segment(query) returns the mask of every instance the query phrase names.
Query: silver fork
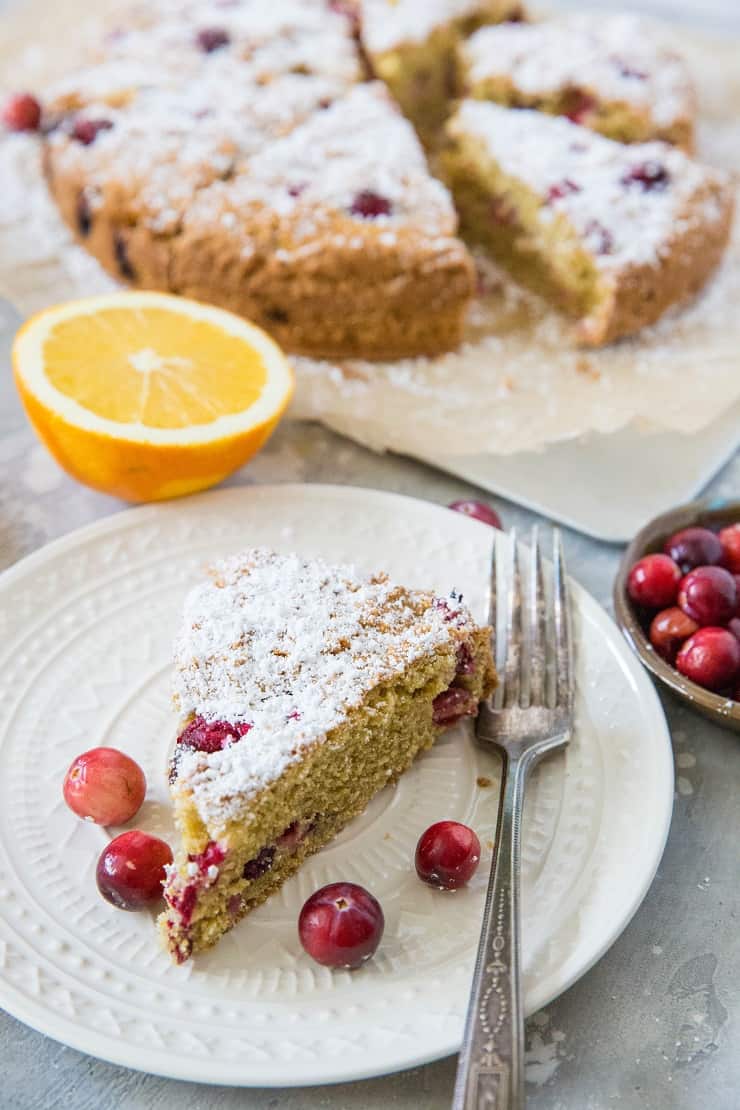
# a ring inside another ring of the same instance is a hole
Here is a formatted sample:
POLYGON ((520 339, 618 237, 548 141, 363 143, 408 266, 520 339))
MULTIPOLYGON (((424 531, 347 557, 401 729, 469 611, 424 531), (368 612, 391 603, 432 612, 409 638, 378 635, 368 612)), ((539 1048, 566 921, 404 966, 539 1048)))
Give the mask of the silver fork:
MULTIPOLYGON (((499 686, 492 698, 482 704, 476 730, 479 742, 496 746, 502 757, 502 780, 495 845, 452 1110, 519 1110, 524 1104, 523 1059, 524 1023, 520 970, 519 878, 521 820, 525 782, 529 771, 542 756, 565 747, 570 740, 573 712, 571 625, 566 574, 559 530, 553 534, 553 581, 550 606, 546 600, 539 536, 534 528, 530 553, 529 602, 523 619, 521 567, 515 532, 511 532, 511 562, 505 654, 499 686)), ((497 612, 497 567, 495 543, 491 571, 490 620, 495 636, 497 612)))

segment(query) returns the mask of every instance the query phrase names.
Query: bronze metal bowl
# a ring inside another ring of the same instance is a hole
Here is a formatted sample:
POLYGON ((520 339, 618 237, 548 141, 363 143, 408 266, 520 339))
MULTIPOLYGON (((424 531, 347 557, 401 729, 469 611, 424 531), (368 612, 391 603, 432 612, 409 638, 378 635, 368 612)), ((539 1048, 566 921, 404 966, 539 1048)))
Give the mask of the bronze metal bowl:
POLYGON ((692 707, 718 724, 740 732, 740 703, 712 692, 689 680, 656 653, 650 642, 627 592, 627 578, 632 565, 644 555, 662 551, 664 541, 676 531, 693 526, 702 526, 715 530, 740 520, 740 501, 709 499, 692 502, 656 517, 637 534, 625 552, 614 584, 614 604, 617 623, 632 648, 646 667, 663 683, 692 707))

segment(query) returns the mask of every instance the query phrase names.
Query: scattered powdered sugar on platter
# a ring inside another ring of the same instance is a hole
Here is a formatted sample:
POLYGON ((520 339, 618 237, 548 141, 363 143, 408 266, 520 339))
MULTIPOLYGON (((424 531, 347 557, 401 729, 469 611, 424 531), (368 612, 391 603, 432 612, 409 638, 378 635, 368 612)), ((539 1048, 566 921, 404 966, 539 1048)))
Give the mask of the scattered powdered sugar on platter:
MULTIPOLYGON (((568 325, 536 299, 513 285, 490 264, 481 264, 481 296, 472 307, 464 347, 443 357, 386 363, 345 362, 338 364, 300 358, 293 416, 319 421, 372 447, 434 457, 444 454, 509 454, 592 433, 611 433, 629 424, 693 433, 720 417, 740 398, 740 317, 740 236, 738 222, 723 267, 698 300, 682 312, 674 312, 636 338, 601 351, 584 353, 574 347, 568 325)), ((0 135, 0 167, 5 190, 0 215, 0 292, 26 314, 58 301, 109 291, 116 286, 94 259, 73 242, 48 195, 41 173, 38 145, 32 137, 0 135)), ((677 32, 667 37, 686 57, 700 94, 699 155, 706 162, 736 173, 740 170, 740 78, 736 69, 737 45, 677 32)), ((80 32, 89 17, 80 0, 72 0, 58 16, 32 1, 6 16, 0 53, 7 88, 40 88, 60 78, 80 51, 80 32)), ((111 0, 104 0, 96 12, 118 10, 111 0)))
POLYGON ((249 726, 246 736, 211 754, 181 748, 177 756, 177 777, 191 788, 201 817, 209 824, 223 824, 245 799, 279 776, 304 748, 320 739, 381 682, 396 678, 413 662, 447 644, 455 651, 477 625, 456 595, 447 599, 395 586, 383 575, 366 578, 347 568, 256 549, 213 565, 208 581, 194 588, 185 601, 182 629, 175 648, 175 696, 182 715, 203 717, 206 721, 249 726))

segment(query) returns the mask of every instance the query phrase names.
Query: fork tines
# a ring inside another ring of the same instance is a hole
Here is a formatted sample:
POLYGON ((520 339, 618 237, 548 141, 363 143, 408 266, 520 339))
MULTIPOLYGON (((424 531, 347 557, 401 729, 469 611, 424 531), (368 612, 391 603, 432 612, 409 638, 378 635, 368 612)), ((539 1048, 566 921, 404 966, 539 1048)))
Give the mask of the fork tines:
MULTIPOLYGON (((573 694, 571 634, 567 580, 560 529, 553 529, 552 556, 552 583, 548 602, 538 526, 533 527, 527 569, 527 590, 523 590, 522 558, 515 528, 510 533, 510 573, 508 579, 506 625, 504 640, 504 657, 500 661, 500 683, 493 702, 496 708, 542 706, 571 710, 573 694), (522 600, 526 591, 526 604, 522 600)), ((490 623, 496 632, 498 588, 496 550, 494 545, 490 589, 490 623)))

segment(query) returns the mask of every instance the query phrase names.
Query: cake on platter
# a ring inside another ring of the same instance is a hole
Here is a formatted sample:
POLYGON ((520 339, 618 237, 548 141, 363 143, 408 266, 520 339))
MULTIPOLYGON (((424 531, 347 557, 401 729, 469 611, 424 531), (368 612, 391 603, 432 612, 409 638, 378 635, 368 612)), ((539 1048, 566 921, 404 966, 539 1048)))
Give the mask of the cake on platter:
POLYGON ((640 142, 658 138, 691 152, 696 112, 696 95, 683 59, 661 44, 650 26, 633 14, 576 14, 539 23, 509 23, 479 30, 458 47, 458 88, 465 96, 496 101, 504 106, 530 108, 561 116, 622 142, 640 142))
POLYGON ((561 118, 526 109, 508 109, 487 101, 465 100, 447 126, 448 143, 443 156, 444 172, 455 196, 466 237, 482 244, 518 281, 546 297, 554 306, 577 319, 577 338, 586 345, 599 346, 635 332, 657 320, 668 308, 686 301, 698 292, 718 265, 728 240, 733 210, 733 192, 726 176, 701 165, 675 148, 659 142, 624 145, 561 118))
POLYGON ((478 625, 456 593, 445 598, 393 584, 384 574, 364 576, 351 569, 255 549, 213 565, 208 578, 188 595, 175 654, 175 698, 182 721, 170 767, 171 794, 182 845, 165 883, 166 909, 159 921, 165 944, 177 963, 208 947, 279 888, 303 863, 364 809, 374 794, 397 779, 450 725, 477 713, 479 702, 495 685, 490 628, 478 625))

